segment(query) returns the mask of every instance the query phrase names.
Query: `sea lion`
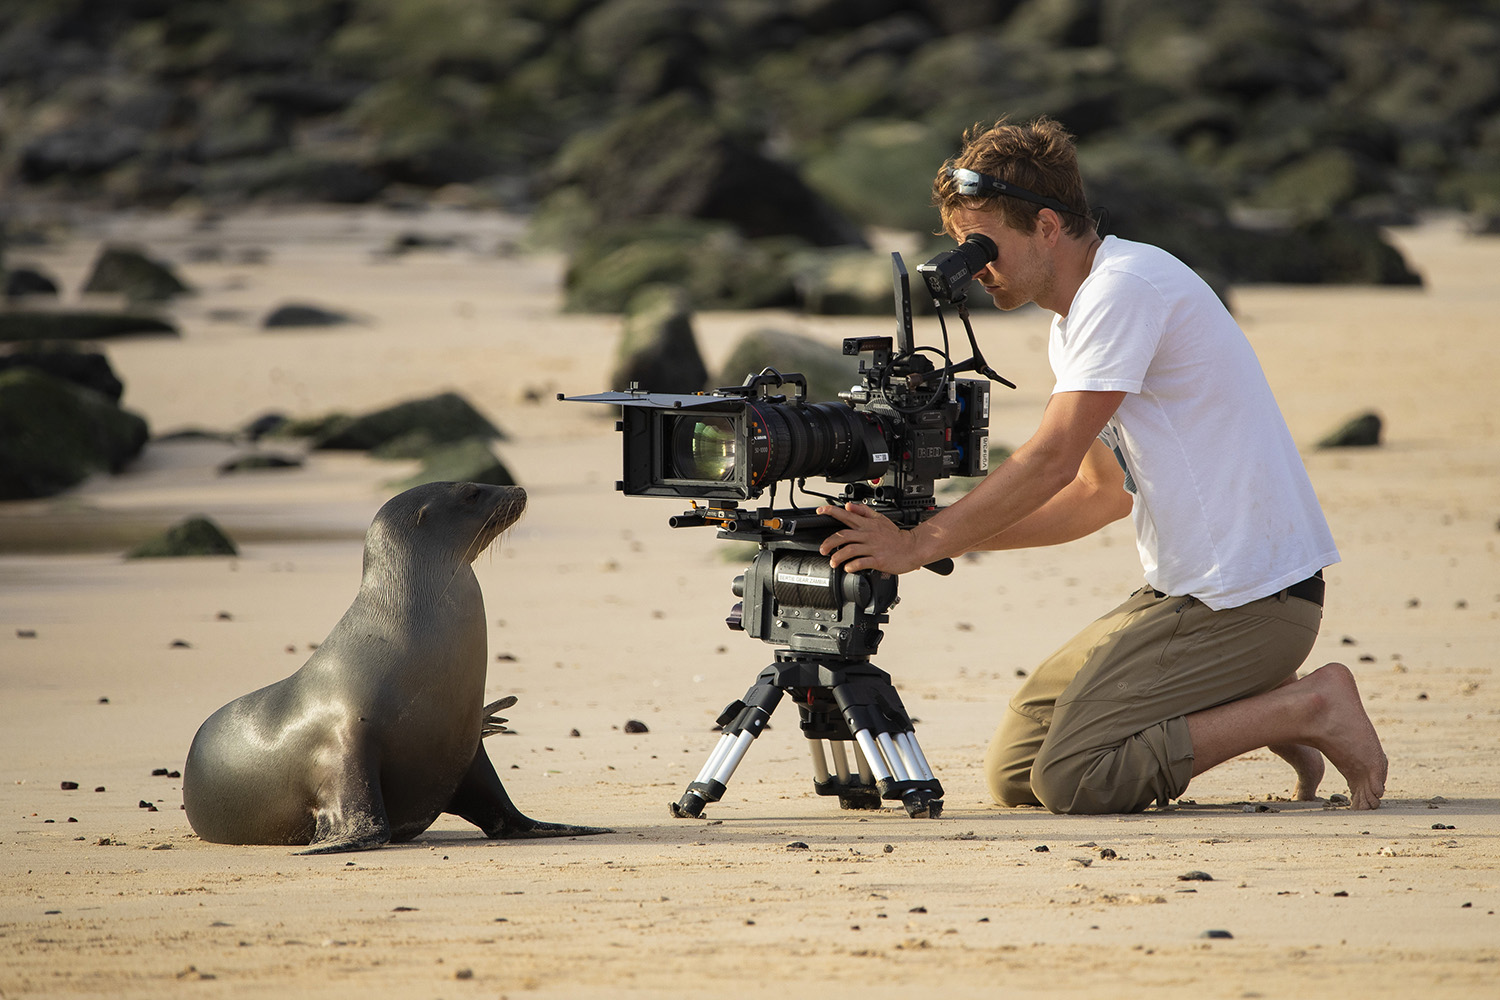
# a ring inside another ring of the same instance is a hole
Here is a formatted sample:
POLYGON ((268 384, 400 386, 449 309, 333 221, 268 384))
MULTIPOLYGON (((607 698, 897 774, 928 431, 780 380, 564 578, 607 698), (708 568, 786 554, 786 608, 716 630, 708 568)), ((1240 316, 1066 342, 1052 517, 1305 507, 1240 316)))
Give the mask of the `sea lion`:
POLYGON ((210 716, 194 737, 184 768, 183 795, 188 821, 202 839, 218 843, 308 845, 307 854, 360 850, 416 838, 444 811, 460 815, 492 838, 585 835, 611 831, 535 821, 522 814, 511 801, 482 746, 481 738, 504 729, 495 713, 515 699, 483 705, 487 651, 484 599, 470 563, 525 510, 526 494, 521 488, 450 482, 422 485, 395 496, 379 510, 365 538, 363 580, 352 605, 306 663, 292 676, 234 700, 210 716))

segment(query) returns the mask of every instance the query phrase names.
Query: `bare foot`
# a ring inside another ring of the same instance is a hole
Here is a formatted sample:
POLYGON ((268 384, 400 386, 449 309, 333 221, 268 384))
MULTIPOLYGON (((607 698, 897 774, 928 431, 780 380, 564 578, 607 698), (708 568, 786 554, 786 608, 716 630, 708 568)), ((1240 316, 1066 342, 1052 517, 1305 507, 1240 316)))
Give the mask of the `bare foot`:
POLYGON ((1317 735, 1308 741, 1325 754, 1348 782, 1352 808, 1357 809, 1376 809, 1384 793, 1388 767, 1388 761, 1373 725, 1361 702, 1354 676, 1344 664, 1334 662, 1325 665, 1302 680, 1321 700, 1321 708, 1317 715, 1317 735))
POLYGON ((1292 743, 1269 746, 1271 751, 1291 765, 1295 772, 1297 780, 1293 797, 1299 801, 1317 801, 1317 790, 1325 771, 1324 757, 1320 751, 1313 747, 1301 744, 1292 743))

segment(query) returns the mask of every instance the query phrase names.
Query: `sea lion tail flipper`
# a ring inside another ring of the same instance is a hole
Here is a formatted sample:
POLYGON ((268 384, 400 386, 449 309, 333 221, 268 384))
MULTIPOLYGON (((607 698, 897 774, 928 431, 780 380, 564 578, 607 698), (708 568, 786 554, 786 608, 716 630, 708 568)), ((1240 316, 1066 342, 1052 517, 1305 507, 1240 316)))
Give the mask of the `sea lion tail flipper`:
POLYGON ((504 724, 509 720, 495 716, 495 713, 509 708, 517 702, 517 696, 508 696, 484 706, 481 733, 481 739, 497 733, 506 733, 510 732, 504 724))
POLYGON ((507 839, 578 836, 612 833, 611 829, 560 824, 537 821, 521 813, 509 797, 481 744, 469 769, 461 781, 445 811, 457 815, 478 827, 491 839, 507 839))

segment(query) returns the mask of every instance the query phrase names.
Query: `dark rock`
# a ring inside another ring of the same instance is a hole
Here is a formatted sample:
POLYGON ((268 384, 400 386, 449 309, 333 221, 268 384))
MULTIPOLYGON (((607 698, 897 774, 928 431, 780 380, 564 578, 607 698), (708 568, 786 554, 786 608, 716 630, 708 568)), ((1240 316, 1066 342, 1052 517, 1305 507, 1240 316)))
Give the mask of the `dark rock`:
POLYGON ((274 438, 294 438, 318 440, 336 434, 353 422, 354 417, 338 411, 318 416, 288 419, 266 434, 274 438))
POLYGON ((312 305, 299 303, 289 303, 278 306, 263 319, 261 326, 267 329, 302 327, 320 327, 346 324, 354 321, 349 315, 312 305))
POLYGON ((148 540, 127 553, 127 558, 166 558, 196 556, 233 556, 239 554, 236 546, 215 522, 203 515, 183 520, 155 538, 148 540))
POLYGON ((18 267, 4 272, 4 295, 8 300, 35 295, 56 297, 58 293, 58 286, 52 278, 37 269, 25 267, 18 267))
POLYGON ((841 349, 798 334, 764 327, 746 334, 738 341, 717 376, 716 386, 742 385, 748 376, 756 374, 769 366, 784 374, 796 372, 807 376, 809 401, 829 401, 837 399, 838 392, 847 390, 859 381, 857 357, 844 355, 841 349))
MULTIPOLYGON (((788 264, 799 303, 805 312, 817 315, 894 315, 892 259, 889 254, 855 249, 806 250, 793 256, 788 264)), ((920 282, 915 282, 914 307, 928 300, 920 290, 920 282)))
POLYGON ((197 187, 205 197, 229 199, 264 198, 281 201, 361 204, 373 200, 386 186, 388 180, 362 162, 330 156, 287 150, 260 157, 234 159, 204 167, 197 187))
POLYGON ((405 489, 431 482, 471 482, 503 486, 517 485, 515 478, 501 460, 495 456, 487 438, 470 438, 434 447, 423 456, 423 466, 416 475, 391 485, 396 488, 405 489))
POLYGON ((275 434, 281 430, 290 422, 286 414, 274 413, 267 413, 251 420, 241 429, 241 433, 249 440, 256 441, 263 437, 275 434))
POLYGON ((176 327, 170 322, 154 317, 134 314, 85 311, 17 311, 0 311, 0 342, 60 340, 96 340, 128 335, 179 335, 176 327))
POLYGON ((930 203, 931 184, 939 166, 953 153, 952 136, 940 135, 930 125, 918 121, 862 120, 851 124, 825 149, 807 158, 801 168, 809 186, 851 219, 863 224, 929 233, 941 226, 938 212, 930 203))
POLYGON ((503 440, 504 435, 460 395, 449 392, 432 397, 404 402, 344 422, 338 421, 314 437, 312 446, 317 449, 350 450, 370 450, 404 435, 421 432, 433 443, 455 442, 472 437, 503 440))
POLYGON ((270 453, 253 453, 235 457, 219 464, 216 471, 222 475, 246 471, 276 469, 300 469, 304 463, 301 457, 270 453))
POLYGON ((658 220, 648 225, 597 231, 573 253, 565 278, 566 308, 572 311, 622 312, 638 288, 651 283, 676 284, 686 289, 693 306, 699 309, 749 309, 792 305, 795 293, 785 265, 788 254, 803 243, 783 238, 747 239, 728 226, 692 220, 658 220))
POLYGON ((1352 418, 1343 425, 1318 441, 1316 447, 1321 448, 1360 447, 1373 447, 1379 445, 1383 425, 1380 416, 1373 412, 1366 412, 1352 418))
POLYGON ((638 720, 629 720, 624 726, 624 732, 628 734, 641 734, 649 732, 649 730, 645 723, 638 720))
POLYGON ((27 367, 19 367, 0 372, 0 500, 47 496, 62 492, 97 471, 118 471, 141 451, 150 433, 143 418, 123 410, 110 399, 93 390, 27 367))
POLYGON ((115 374, 106 357, 102 353, 79 350, 67 340, 53 343, 43 341, 23 346, 17 346, 8 351, 0 351, 0 371, 21 367, 27 367, 93 390, 112 402, 118 403, 123 393, 123 385, 115 374))
POLYGON ((558 157, 557 183, 575 189, 598 216, 596 221, 607 224, 638 221, 659 216, 716 220, 732 223, 745 237, 794 236, 818 246, 866 245, 858 230, 804 184, 795 170, 745 146, 714 120, 708 107, 679 92, 611 122, 598 132, 581 135, 558 157))
POLYGON ((707 377, 707 371, 698 349, 692 325, 692 312, 687 293, 679 286, 659 284, 643 286, 632 296, 626 309, 610 384, 623 389, 633 383, 649 391, 687 393, 702 390, 707 377))
POLYGON ((25 146, 21 152, 19 175, 25 182, 35 184, 49 181, 61 176, 74 177, 89 177, 101 174, 132 159, 142 151, 146 137, 144 130, 137 127, 116 124, 104 118, 60 128, 39 137, 25 146))
POLYGON ((102 249, 82 289, 83 293, 122 293, 132 302, 163 301, 190 291, 168 266, 150 258, 141 250, 135 247, 112 245, 102 249))

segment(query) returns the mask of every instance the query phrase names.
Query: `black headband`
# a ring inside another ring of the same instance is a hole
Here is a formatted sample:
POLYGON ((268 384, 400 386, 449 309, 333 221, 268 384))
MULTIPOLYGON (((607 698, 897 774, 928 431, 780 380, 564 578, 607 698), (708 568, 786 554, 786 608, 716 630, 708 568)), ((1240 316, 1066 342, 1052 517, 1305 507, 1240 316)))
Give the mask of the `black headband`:
POLYGON ((955 185, 960 196, 983 196, 991 194, 1003 195, 1034 203, 1058 212, 1092 219, 1089 215, 1071 208, 1056 199, 1041 195, 986 174, 966 168, 951 167, 947 170, 955 185))

